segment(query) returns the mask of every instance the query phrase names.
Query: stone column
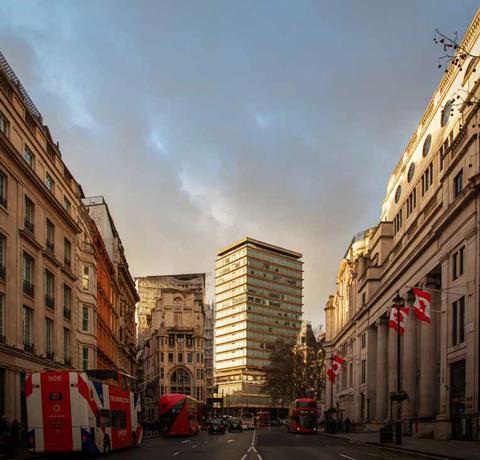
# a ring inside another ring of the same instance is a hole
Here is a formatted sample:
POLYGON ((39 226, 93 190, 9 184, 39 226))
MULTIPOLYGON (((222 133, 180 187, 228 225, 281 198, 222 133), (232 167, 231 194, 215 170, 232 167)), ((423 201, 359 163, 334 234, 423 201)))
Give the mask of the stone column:
MULTIPOLYGON (((420 349, 420 380, 419 397, 420 401, 419 408, 419 417, 434 417, 434 408, 436 388, 435 387, 435 369, 437 361, 436 339, 436 324, 439 313, 431 312, 431 323, 419 321, 419 325, 421 330, 420 349)), ((434 291, 428 291, 431 295, 431 310, 440 310, 441 306, 439 299, 439 294, 434 291)), ((428 284, 427 287, 438 289, 437 285, 428 284)))
POLYGON ((373 327, 368 327, 367 332, 367 389, 366 394, 367 402, 366 400, 367 408, 367 419, 369 422, 374 418, 376 413, 375 408, 376 404, 377 380, 377 329, 373 327))
POLYGON ((387 411, 388 407, 387 402, 388 398, 387 391, 387 320, 381 317, 377 322, 377 351, 376 374, 376 380, 377 384, 376 389, 376 407, 375 418, 377 422, 385 422, 388 413, 387 411))
MULTIPOLYGON (((388 330, 388 393, 392 392, 396 392, 397 386, 397 330, 390 328, 388 330)), ((394 421, 396 417, 396 404, 391 408, 391 402, 389 394, 387 394, 388 406, 388 418, 390 419, 393 414, 394 421)))
POLYGON ((403 348, 403 364, 402 369, 403 385, 403 389, 408 395, 408 399, 403 402, 402 411, 403 419, 410 419, 416 416, 416 384, 417 362, 417 331, 416 329, 418 320, 417 320, 412 306, 409 305, 410 309, 406 325, 406 330, 403 336, 404 347, 403 348))

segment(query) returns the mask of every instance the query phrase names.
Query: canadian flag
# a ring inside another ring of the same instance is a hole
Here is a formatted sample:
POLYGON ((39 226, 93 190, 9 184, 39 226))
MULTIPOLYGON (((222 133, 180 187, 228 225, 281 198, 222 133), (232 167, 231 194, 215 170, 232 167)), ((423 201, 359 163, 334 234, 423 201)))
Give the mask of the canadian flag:
POLYGON ((415 314, 419 320, 424 321, 430 323, 431 321, 430 315, 431 301, 431 295, 428 293, 417 288, 411 288, 415 296, 414 306, 414 310, 415 314))
POLYGON ((400 335, 403 335, 405 331, 406 321, 407 317, 409 313, 409 307, 402 307, 399 309, 394 305, 391 309, 390 313, 389 324, 389 328, 395 329, 400 335), (401 316, 398 319, 398 313, 401 316))
POLYGON ((332 362, 330 367, 327 372, 329 382, 335 383, 337 375, 339 374, 341 366, 345 361, 346 360, 336 355, 332 355, 331 360, 332 362))

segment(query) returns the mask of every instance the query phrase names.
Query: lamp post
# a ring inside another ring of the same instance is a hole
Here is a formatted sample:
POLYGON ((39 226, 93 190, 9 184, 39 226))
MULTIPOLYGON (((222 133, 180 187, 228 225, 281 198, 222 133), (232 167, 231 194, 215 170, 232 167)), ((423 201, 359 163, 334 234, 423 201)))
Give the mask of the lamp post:
POLYGON ((404 298, 399 295, 399 292, 398 292, 393 300, 394 304, 392 308, 396 308, 397 312, 397 381, 396 390, 397 410, 397 414, 395 426, 395 444, 402 445, 402 402, 401 381, 401 337, 400 333, 401 321, 401 310, 404 306, 405 302, 404 298))

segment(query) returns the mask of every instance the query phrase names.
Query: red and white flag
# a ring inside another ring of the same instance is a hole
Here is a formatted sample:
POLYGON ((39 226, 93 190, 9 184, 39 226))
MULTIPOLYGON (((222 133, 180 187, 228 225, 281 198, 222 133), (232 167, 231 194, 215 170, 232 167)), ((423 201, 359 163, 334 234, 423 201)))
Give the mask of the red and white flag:
POLYGON ((400 335, 404 335, 406 324, 406 320, 409 313, 409 307, 402 307, 399 309, 394 305, 391 309, 390 313, 389 324, 389 328, 395 329, 400 335), (398 313, 401 316, 398 319, 398 313))
POLYGON ((345 361, 346 360, 336 355, 332 355, 331 361, 332 361, 331 365, 327 372, 329 382, 335 383, 337 375, 339 374, 342 365, 345 361))
POLYGON ((431 305, 431 295, 428 293, 417 288, 411 288, 415 296, 414 309, 415 314, 419 320, 430 323, 431 321, 430 313, 431 305))

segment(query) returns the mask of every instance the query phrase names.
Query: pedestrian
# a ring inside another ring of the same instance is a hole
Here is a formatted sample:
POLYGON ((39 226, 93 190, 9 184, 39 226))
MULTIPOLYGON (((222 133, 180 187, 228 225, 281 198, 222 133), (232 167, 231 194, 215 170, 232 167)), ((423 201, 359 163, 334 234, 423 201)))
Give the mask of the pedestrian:
POLYGON ((348 433, 350 429, 351 421, 348 416, 347 416, 344 423, 345 427, 345 432, 347 432, 348 433))

